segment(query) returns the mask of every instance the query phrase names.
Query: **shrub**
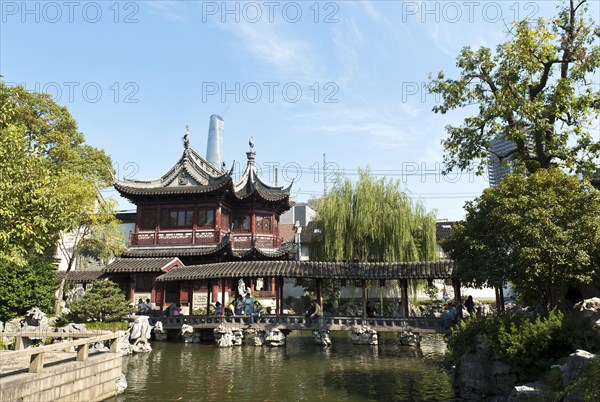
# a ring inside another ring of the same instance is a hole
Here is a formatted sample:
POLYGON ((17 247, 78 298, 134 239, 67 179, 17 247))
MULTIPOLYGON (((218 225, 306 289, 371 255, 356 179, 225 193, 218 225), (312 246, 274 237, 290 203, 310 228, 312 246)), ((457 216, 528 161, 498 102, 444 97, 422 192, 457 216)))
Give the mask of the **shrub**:
POLYGON ((118 285, 110 281, 95 281, 92 285, 92 289, 88 290, 81 299, 74 301, 67 306, 70 311, 70 318, 74 321, 83 322, 92 321, 111 322, 123 320, 125 316, 131 314, 135 311, 135 307, 131 306, 123 294, 118 285))
POLYGON ((521 373, 527 376, 536 376, 545 371, 558 359, 567 355, 582 347, 593 353, 600 349, 600 338, 594 330, 592 321, 579 314, 566 314, 553 310, 543 317, 539 316, 534 318, 522 314, 508 313, 490 317, 472 317, 460 323, 454 328, 448 341, 449 360, 453 363, 458 365, 461 355, 475 351, 478 336, 484 336, 489 342, 492 349, 499 355, 500 359, 521 373))
POLYGON ((7 321, 13 318, 24 315, 30 308, 37 307, 44 311, 48 311, 51 307, 54 299, 54 290, 56 289, 57 281, 55 269, 51 263, 46 259, 39 257, 30 257, 25 265, 19 266, 0 260, 0 321, 7 321))

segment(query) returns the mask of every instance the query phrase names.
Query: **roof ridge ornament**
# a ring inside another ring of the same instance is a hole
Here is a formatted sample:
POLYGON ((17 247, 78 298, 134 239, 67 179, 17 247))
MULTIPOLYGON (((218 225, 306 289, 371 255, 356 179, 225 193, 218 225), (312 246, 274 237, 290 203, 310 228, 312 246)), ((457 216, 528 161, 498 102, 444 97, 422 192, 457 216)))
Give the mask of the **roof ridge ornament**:
POLYGON ((253 149, 254 147, 253 138, 254 137, 250 136, 248 144, 249 144, 249 150, 247 153, 248 165, 252 166, 254 164, 255 154, 255 153, 253 149))
POLYGON ((186 131, 183 137, 182 136, 182 140, 184 147, 184 148, 186 151, 189 147, 189 125, 186 125, 186 131))

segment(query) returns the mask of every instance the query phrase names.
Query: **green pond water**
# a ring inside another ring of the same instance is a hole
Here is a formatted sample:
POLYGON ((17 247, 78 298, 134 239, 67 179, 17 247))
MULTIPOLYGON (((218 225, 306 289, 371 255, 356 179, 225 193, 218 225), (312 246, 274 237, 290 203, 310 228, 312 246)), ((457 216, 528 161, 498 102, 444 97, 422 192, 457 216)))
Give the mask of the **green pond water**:
POLYGON ((153 351, 148 354, 138 354, 124 358, 124 370, 129 388, 112 402, 138 401, 385 401, 447 401, 452 399, 450 373, 441 365, 446 346, 441 335, 425 335, 420 348, 399 346, 395 334, 382 334, 379 346, 352 345, 346 332, 332 334, 333 347, 325 348, 314 344, 310 332, 295 331, 288 336, 286 346, 278 348, 245 346, 230 348, 218 348, 211 344, 187 344, 171 342, 152 342, 153 351))

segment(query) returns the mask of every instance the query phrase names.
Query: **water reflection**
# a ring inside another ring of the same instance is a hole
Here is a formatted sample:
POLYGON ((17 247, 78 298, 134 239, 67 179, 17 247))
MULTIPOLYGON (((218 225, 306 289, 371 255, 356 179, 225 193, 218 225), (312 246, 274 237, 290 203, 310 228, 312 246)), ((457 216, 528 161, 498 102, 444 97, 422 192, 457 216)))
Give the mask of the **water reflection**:
POLYGON ((362 346, 352 345, 347 334, 334 334, 332 347, 326 348, 313 344, 310 333, 295 333, 288 336, 286 347, 276 348, 246 346, 220 349, 208 344, 153 343, 153 353, 125 357, 124 364, 129 385, 126 393, 113 400, 119 402, 144 400, 161 401, 194 401, 201 400, 250 401, 260 400, 267 401, 361 401, 374 400, 397 401, 442 401, 452 399, 449 375, 440 365, 445 348, 443 340, 438 337, 424 337, 421 349, 400 346, 394 337, 381 337, 379 346, 362 346))

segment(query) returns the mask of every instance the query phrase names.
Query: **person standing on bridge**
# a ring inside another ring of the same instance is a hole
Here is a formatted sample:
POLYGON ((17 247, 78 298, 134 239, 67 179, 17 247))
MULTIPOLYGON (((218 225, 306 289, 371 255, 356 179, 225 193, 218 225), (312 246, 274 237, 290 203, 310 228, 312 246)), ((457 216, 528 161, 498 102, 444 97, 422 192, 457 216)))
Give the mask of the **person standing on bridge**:
POLYGON ((253 314, 254 312, 254 301, 249 292, 248 292, 243 300, 243 304, 244 312, 245 315, 249 316, 247 323, 251 325, 254 324, 254 318, 253 314))
POLYGON ((323 314, 322 309, 318 301, 314 300, 311 305, 310 309, 307 313, 307 318, 306 325, 310 327, 313 323, 315 318, 316 318, 319 328, 322 326, 322 318, 323 314))

